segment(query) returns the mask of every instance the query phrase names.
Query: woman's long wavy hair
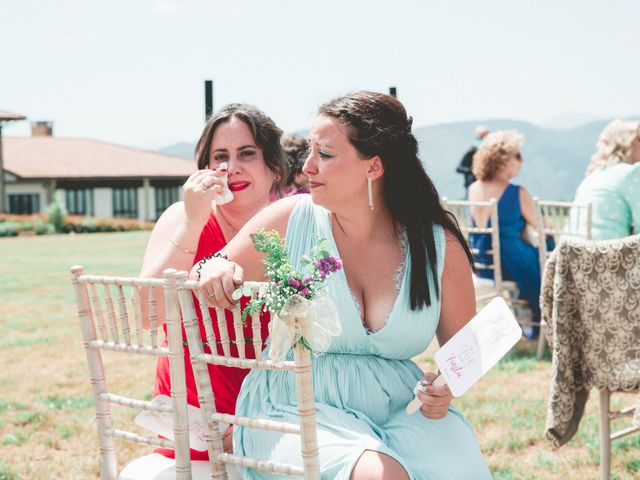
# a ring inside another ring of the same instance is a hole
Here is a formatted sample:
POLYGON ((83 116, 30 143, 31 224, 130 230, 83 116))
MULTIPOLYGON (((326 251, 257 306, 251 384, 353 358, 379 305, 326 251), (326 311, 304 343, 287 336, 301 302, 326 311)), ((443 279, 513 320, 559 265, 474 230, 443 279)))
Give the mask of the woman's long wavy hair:
POLYGON ((210 163, 210 145, 216 130, 221 124, 226 123, 236 118, 244 122, 250 129, 257 145, 262 149, 264 160, 269 170, 275 174, 275 180, 272 189, 278 196, 287 176, 287 166, 285 153, 280 141, 283 132, 271 118, 253 105, 234 103, 225 106, 210 117, 195 147, 195 155, 198 169, 205 169, 210 163))
POLYGON ((396 222, 406 229, 411 260, 410 271, 410 306, 413 311, 432 304, 427 272, 427 263, 433 277, 436 295, 441 294, 437 273, 435 237, 433 231, 434 225, 440 225, 453 234, 463 247, 472 266, 473 262, 468 245, 453 216, 443 209, 437 190, 426 172, 418 156, 418 142, 411 132, 412 118, 408 118, 404 106, 393 97, 378 93, 364 91, 354 93, 332 100, 320 107, 319 114, 334 118, 346 126, 349 140, 363 158, 380 157, 384 166, 383 185, 383 195, 386 205, 396 222))
POLYGON ((631 163, 631 144, 636 136, 640 134, 640 121, 628 121, 617 119, 609 123, 601 133, 597 142, 597 151, 592 157, 586 172, 588 174, 600 167, 611 165, 624 162, 631 163))

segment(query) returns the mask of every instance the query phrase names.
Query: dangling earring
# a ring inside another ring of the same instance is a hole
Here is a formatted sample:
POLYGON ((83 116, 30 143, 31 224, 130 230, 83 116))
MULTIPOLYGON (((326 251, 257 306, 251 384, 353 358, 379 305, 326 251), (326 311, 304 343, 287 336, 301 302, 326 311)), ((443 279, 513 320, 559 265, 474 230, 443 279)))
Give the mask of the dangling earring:
POLYGON ((373 202, 372 185, 372 181, 371 176, 367 178, 368 198, 368 202, 369 208, 370 208, 372 212, 374 209, 373 202))

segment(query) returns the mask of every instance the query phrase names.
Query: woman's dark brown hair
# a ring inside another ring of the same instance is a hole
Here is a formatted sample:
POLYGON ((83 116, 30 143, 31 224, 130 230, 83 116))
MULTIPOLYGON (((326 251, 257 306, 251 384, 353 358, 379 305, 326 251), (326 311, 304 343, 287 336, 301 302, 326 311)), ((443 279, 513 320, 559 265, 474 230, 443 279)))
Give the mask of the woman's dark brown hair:
POLYGON ((378 93, 363 91, 347 95, 333 100, 320 107, 319 114, 334 118, 346 126, 349 140, 363 158, 380 157, 384 165, 383 194, 385 202, 396 222, 406 228, 411 261, 410 272, 410 304, 412 311, 431 305, 431 293, 429 287, 427 268, 428 263, 434 283, 437 296, 440 292, 437 272, 435 239, 433 229, 436 224, 453 233, 463 247, 472 266, 473 260, 469 248, 454 218, 442 208, 438 193, 432 181, 426 173, 418 155, 418 143, 411 131, 412 118, 407 118, 406 111, 402 104, 393 97, 378 93))
POLYGON ((281 187, 287 177, 287 168, 286 157, 280 141, 283 132, 272 119, 254 106, 246 104, 229 104, 210 117, 195 148, 195 153, 198 169, 205 169, 210 164, 210 147, 212 139, 216 130, 221 124, 229 122, 232 118, 236 118, 244 122, 250 129, 257 145, 262 149, 265 162, 270 171, 275 174, 276 180, 272 189, 279 193, 281 187))
POLYGON ((300 135, 294 134, 286 134, 281 137, 281 142, 287 158, 288 176, 285 185, 289 186, 293 185, 296 175, 301 174, 303 166, 308 155, 309 147, 308 141, 300 135))

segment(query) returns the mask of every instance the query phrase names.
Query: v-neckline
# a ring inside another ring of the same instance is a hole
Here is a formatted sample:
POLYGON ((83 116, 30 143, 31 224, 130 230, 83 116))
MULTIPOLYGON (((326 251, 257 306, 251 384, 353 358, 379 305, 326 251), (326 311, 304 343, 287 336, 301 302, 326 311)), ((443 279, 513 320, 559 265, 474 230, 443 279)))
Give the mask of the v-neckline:
MULTIPOLYGON (((337 273, 343 280, 346 287, 350 303, 359 321, 359 328, 367 337, 371 337, 377 335, 386 330, 394 317, 394 313, 402 295, 405 287, 407 271, 408 252, 405 248, 404 255, 404 261, 405 267, 397 294, 392 306, 385 316, 385 320, 380 328, 376 330, 370 330, 363 315, 361 307, 348 282, 344 267, 337 273)), ((326 219, 328 223, 328 228, 330 235, 330 239, 334 249, 340 259, 340 252, 333 233, 333 226, 329 211, 327 211, 326 219)))

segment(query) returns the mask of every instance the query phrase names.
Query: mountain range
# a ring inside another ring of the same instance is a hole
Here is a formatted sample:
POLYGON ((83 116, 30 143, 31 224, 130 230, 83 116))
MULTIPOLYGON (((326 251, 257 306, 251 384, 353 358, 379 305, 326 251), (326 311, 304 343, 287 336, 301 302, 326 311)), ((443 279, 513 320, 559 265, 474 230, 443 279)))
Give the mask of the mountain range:
MULTIPOLYGON (((474 144, 473 133, 476 126, 480 124, 485 125, 491 130, 515 129, 522 133, 525 140, 522 149, 523 165, 520 175, 513 181, 526 187, 533 196, 548 200, 572 200, 578 185, 583 178, 587 166, 594 152, 597 139, 600 133, 610 120, 593 121, 573 128, 552 128, 539 126, 526 121, 500 119, 494 120, 457 122, 419 127, 412 129, 420 144, 420 157, 441 195, 454 199, 464 198, 463 176, 454 171, 467 149, 474 144)), ((159 150, 160 152, 187 158, 193 158, 194 143, 185 142, 170 145, 159 150)))

